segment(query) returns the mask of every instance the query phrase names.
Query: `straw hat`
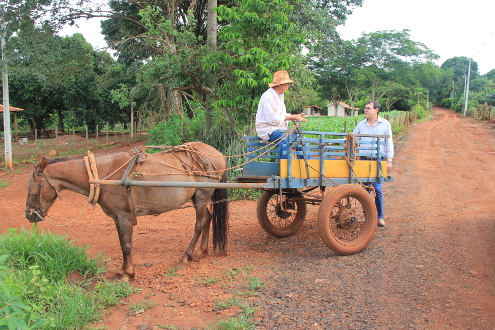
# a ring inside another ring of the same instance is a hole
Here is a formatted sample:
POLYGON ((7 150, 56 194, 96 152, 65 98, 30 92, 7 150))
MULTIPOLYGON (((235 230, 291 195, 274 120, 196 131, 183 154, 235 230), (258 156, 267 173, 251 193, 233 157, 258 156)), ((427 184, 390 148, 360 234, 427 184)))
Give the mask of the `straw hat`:
POLYGON ((294 81, 289 78, 289 75, 287 71, 283 70, 279 71, 277 71, 273 76, 273 82, 271 83, 269 83, 269 87, 274 87, 278 85, 289 83, 294 83, 294 81))

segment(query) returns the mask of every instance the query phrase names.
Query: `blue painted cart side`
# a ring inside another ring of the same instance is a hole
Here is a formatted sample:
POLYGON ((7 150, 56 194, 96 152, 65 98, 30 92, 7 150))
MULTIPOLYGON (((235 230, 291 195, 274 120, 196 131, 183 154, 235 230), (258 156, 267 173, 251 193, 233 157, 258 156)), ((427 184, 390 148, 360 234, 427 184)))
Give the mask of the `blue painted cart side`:
POLYGON ((379 146, 384 144, 385 136, 367 135, 354 135, 359 138, 368 137, 369 141, 360 140, 357 145, 354 139, 348 138, 349 133, 304 131, 297 135, 289 135, 287 139, 289 147, 287 153, 287 160, 280 160, 277 146, 273 144, 265 144, 258 137, 248 136, 243 137, 247 142, 248 159, 253 160, 243 166, 243 175, 237 177, 232 181, 245 183, 266 181, 270 187, 283 188, 302 188, 310 186, 333 186, 352 183, 389 182, 394 180, 389 176, 383 177, 382 162, 376 161, 382 157, 379 146), (332 160, 347 160, 349 168, 358 164, 363 157, 370 158, 369 162, 378 167, 377 176, 355 177, 353 170, 348 170, 349 175, 345 178, 326 175, 326 170, 329 164, 342 166, 342 162, 326 162, 332 160), (305 177, 293 175, 293 167, 301 167, 304 166, 305 177), (319 177, 315 178, 309 175, 311 171, 320 173, 319 177), (287 172, 288 176, 283 176, 281 172, 287 172), (318 169, 311 165, 318 164, 318 169), (284 170, 284 166, 289 167, 284 170))

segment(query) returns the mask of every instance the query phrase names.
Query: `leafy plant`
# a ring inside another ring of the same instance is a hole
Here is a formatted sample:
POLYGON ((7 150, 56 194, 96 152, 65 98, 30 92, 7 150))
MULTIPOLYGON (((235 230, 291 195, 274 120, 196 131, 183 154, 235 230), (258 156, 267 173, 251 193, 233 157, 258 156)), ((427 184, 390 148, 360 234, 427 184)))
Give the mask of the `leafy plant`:
POLYGON ((4 265, 9 255, 0 255, 0 286, 2 290, 0 293, 0 329, 37 329, 44 325, 50 323, 48 319, 39 318, 33 320, 31 311, 32 309, 23 302, 20 297, 11 293, 11 289, 4 283, 5 273, 9 269, 4 265))
POLYGON ((177 276, 181 276, 182 275, 178 272, 178 268, 176 267, 170 267, 167 272, 163 275, 167 277, 177 276))

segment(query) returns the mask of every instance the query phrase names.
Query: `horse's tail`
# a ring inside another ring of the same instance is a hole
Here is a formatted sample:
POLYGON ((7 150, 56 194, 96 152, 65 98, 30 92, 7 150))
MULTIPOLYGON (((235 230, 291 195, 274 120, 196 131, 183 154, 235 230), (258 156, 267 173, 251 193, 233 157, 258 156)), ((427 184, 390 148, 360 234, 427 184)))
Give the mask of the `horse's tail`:
MULTIPOLYGON (((222 254, 226 254, 227 244, 228 222, 229 213, 228 210, 228 193, 227 189, 216 188, 212 196, 211 200, 213 204, 212 216, 213 228, 213 248, 215 252, 222 254)), ((227 182, 227 171, 225 171, 220 182, 227 182)))

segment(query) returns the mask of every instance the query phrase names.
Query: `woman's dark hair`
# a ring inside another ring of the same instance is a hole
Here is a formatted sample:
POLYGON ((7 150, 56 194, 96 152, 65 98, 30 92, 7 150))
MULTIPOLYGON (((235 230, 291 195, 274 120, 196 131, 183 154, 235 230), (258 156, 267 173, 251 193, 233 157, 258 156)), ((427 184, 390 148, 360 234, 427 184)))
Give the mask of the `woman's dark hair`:
POLYGON ((381 104, 380 106, 379 102, 375 101, 371 101, 371 100, 369 101, 365 104, 373 103, 373 107, 379 110, 377 111, 380 112, 381 108, 381 104))

